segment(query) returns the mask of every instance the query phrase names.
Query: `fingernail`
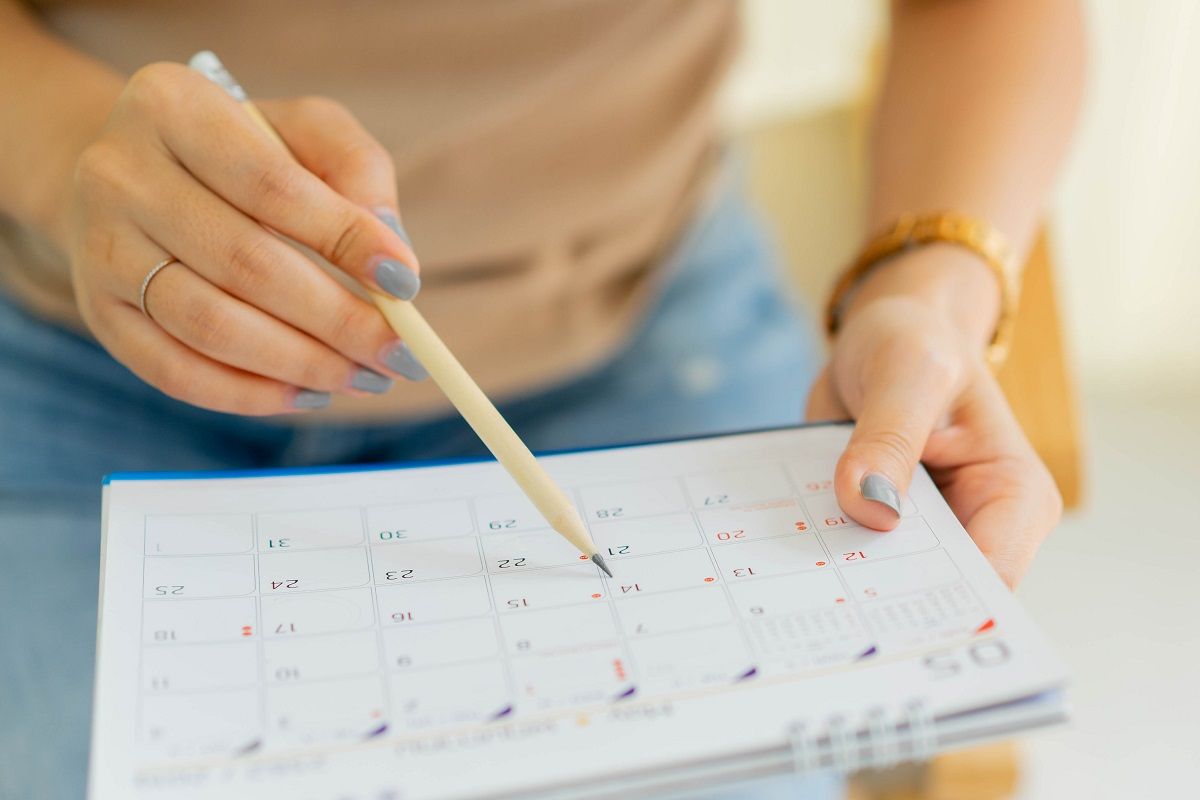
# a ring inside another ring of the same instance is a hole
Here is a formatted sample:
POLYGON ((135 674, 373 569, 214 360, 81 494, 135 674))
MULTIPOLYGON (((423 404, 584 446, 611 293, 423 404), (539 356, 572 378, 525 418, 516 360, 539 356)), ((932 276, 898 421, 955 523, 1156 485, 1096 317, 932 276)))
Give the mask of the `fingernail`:
POLYGON ((397 216, 389 210, 385 208, 375 210, 375 215, 390 228, 411 248, 412 243, 410 238, 397 216))
POLYGON ((418 293, 421 283, 419 277, 408 266, 401 262, 393 259, 383 259, 375 268, 374 275, 376 283, 386 292, 402 300, 410 300, 418 293))
POLYGON ((329 405, 331 398, 329 393, 304 389, 300 389, 296 394, 293 400, 293 407, 299 409, 318 409, 323 408, 329 405))
POLYGON ((860 492, 865 499, 880 503, 888 507, 895 512, 898 517, 901 513, 901 502, 898 490, 890 479, 883 475, 876 473, 871 473, 864 476, 860 484, 860 492))
POLYGON ((376 394, 381 394, 389 390, 393 384, 393 380, 386 376, 366 368, 357 371, 351 381, 351 386, 355 389, 376 394))
POLYGON ((394 371, 402 375, 410 381, 421 381, 428 377, 428 373, 413 354, 406 344, 400 342, 388 348, 381 357, 381 361, 394 371))

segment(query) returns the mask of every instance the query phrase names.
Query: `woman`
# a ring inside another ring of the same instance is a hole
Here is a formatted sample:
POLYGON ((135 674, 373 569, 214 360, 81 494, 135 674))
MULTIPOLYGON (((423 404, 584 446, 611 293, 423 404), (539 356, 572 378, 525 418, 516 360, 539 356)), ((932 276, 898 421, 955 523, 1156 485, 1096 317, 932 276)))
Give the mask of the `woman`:
MULTIPOLYGON (((807 418, 858 420, 836 476, 838 502, 864 525, 888 530, 918 459, 924 459, 977 543, 1012 585, 1060 514, 1056 489, 1012 418, 983 357, 1002 312, 1000 284, 979 253, 946 241, 913 248, 863 271, 837 305, 838 338, 819 376, 805 327, 781 297, 772 252, 721 161, 711 102, 734 46, 736 8, 729 2, 445 2, 326 4, 0 2, 0 492, 0 654, 0 795, 79 797, 85 769, 95 607, 99 478, 109 471, 398 460, 475 452, 480 446, 354 284, 418 300, 424 312, 533 448, 564 447, 794 422, 809 387, 807 418), (294 155, 294 161, 218 88, 177 63, 199 49, 214 48, 252 91, 280 99, 259 103, 294 155)), ((1028 247, 1071 124, 1081 85, 1081 26, 1073 0, 897 2, 890 58, 872 146, 868 230, 884 230, 904 214, 953 209, 1006 236, 1018 257, 1028 247)))

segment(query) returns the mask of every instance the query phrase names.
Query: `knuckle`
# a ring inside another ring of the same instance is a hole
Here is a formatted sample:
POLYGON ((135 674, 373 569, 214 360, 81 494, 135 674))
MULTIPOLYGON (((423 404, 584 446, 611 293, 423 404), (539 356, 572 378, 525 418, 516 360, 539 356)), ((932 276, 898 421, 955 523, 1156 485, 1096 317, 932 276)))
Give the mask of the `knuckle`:
POLYGON ((371 314, 362 302, 355 299, 347 299, 338 303, 331 309, 327 318, 327 325, 324 338, 327 342, 333 343, 338 350, 347 350, 350 342, 364 331, 369 330, 370 318, 371 314))
POLYGON ((335 265, 346 267, 350 266, 352 262, 351 256, 358 248, 364 234, 364 228, 361 215, 352 210, 347 210, 335 221, 331 225, 320 250, 322 255, 335 265))
POLYGON ((869 452, 874 460, 883 459, 892 463, 898 468, 905 469, 919 459, 919 455, 907 437, 894 431, 886 430, 880 430, 873 432, 860 443, 860 454, 864 451, 869 452))
POLYGON ((293 201, 296 191, 297 169, 293 164, 282 161, 276 161, 257 169, 253 177, 254 193, 261 201, 273 207, 284 206, 293 201))
POLYGON ((151 109, 169 109, 177 107, 182 95, 181 88, 187 83, 190 73, 184 65, 168 62, 156 62, 141 67, 130 78, 126 85, 124 98, 138 108, 151 109))
POLYGON ((231 282, 240 293, 253 294, 261 290, 271 281, 277 270, 278 261, 270 255, 274 245, 267 236, 256 232, 252 235, 235 236, 229 242, 225 259, 228 267, 231 282))
POLYGON ((224 305, 219 303, 207 302, 203 303, 190 303, 185 310, 185 325, 194 347, 200 350, 214 353, 224 351, 232 340, 233 319, 224 305))
POLYGON ((74 174, 75 185, 85 197, 108 193, 123 184, 127 172, 124 168, 124 159, 116 146, 105 140, 99 140, 87 146, 77 158, 74 174))

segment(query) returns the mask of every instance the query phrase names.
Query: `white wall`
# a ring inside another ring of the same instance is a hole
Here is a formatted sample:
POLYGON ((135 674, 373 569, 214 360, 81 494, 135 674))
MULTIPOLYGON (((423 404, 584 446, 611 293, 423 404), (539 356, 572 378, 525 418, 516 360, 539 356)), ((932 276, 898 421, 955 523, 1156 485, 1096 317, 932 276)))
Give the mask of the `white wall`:
MULTIPOLYGON (((1091 48, 1090 82, 1075 147, 1065 167, 1052 212, 1059 280, 1074 360, 1089 381, 1200 382, 1200 4, 1193 0, 1085 0, 1091 48)), ((852 102, 862 89, 867 55, 880 29, 885 7, 879 0, 844 0, 837 3, 789 0, 744 0, 746 32, 744 55, 729 84, 725 116, 734 127, 745 127, 775 118, 807 114, 852 102)))

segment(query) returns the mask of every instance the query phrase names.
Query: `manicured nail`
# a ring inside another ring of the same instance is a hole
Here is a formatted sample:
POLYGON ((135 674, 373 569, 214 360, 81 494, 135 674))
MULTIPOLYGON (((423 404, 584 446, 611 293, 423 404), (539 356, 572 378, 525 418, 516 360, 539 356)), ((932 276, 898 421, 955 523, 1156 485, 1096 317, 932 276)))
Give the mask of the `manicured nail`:
POLYGON ((406 265, 398 260, 390 259, 383 259, 375 268, 374 276, 377 284, 386 292, 402 300, 410 300, 418 293, 421 283, 419 277, 406 265))
POLYGON ((331 398, 329 392, 322 392, 305 389, 301 389, 296 394, 293 400, 293 407, 299 409, 318 409, 323 408, 329 405, 331 398))
POLYGON ((397 216, 389 210, 385 208, 375 210, 375 215, 390 228, 411 248, 412 243, 410 238, 397 216))
POLYGON ((410 381, 421 381, 428 377, 428 373, 405 344, 401 342, 387 348, 381 358, 381 361, 394 371, 402 375, 410 381))
POLYGON ((386 376, 369 369, 364 368, 357 371, 351 381, 351 386, 355 389, 376 394, 381 394, 389 390, 393 384, 393 380, 386 376))
POLYGON ((877 473, 871 473, 864 476, 860 484, 860 492, 865 499, 880 503, 890 508, 899 516, 901 512, 901 500, 897 489, 892 481, 885 476, 877 473))

